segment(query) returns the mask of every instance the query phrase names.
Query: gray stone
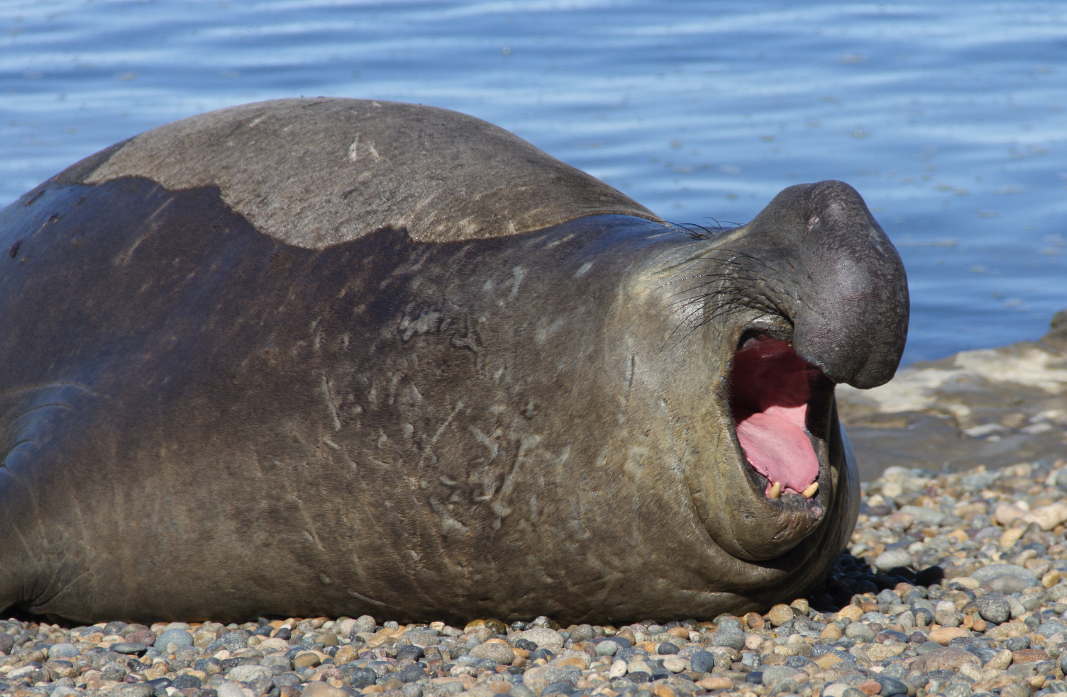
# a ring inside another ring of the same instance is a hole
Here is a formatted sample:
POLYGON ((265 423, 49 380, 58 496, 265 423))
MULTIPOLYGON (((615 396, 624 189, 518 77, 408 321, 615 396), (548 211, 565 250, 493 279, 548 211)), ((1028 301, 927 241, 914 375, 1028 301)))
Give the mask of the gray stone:
POLYGON ((353 626, 352 631, 358 633, 368 632, 373 633, 376 628, 376 621, 371 615, 363 615, 355 620, 353 626))
POLYGON ((595 629, 590 624, 582 624, 577 626, 571 636, 571 640, 576 643, 594 638, 596 635, 595 629))
MULTIPOLYGON (((126 667, 114 662, 112 662, 102 666, 102 676, 104 680, 123 681, 127 675, 128 671, 126 667)), ((15 671, 12 671, 11 675, 15 675, 15 671)))
POLYGON ((488 659, 493 661, 498 664, 510 665, 515 659, 515 653, 508 645, 493 643, 484 643, 474 647, 471 651, 469 655, 482 659, 488 659))
POLYGON ((157 637, 153 645, 157 649, 161 651, 166 650, 169 644, 174 644, 179 647, 187 647, 193 645, 193 637, 186 629, 174 628, 165 631, 157 637))
POLYGON ((508 638, 509 644, 513 645, 520 639, 525 639, 534 643, 540 648, 557 649, 563 647, 564 639, 558 632, 547 628, 537 627, 527 630, 513 633, 508 638))
POLYGON ((870 642, 874 640, 875 634, 872 628, 867 625, 860 622, 852 622, 845 630, 845 635, 851 639, 858 640, 865 642, 870 642))
POLYGON ((880 694, 884 697, 890 697, 893 695, 907 695, 909 691, 907 685, 901 681, 888 676, 875 676, 874 678, 881 686, 881 690, 880 694))
POLYGON ((146 652, 148 647, 145 644, 137 642, 122 642, 111 645, 111 651, 126 655, 134 655, 146 652))
POLYGON ((247 647, 249 633, 242 631, 233 631, 225 634, 211 643, 205 653, 214 654, 219 650, 224 648, 232 652, 247 647))
POLYGON ((262 675, 252 680, 242 684, 244 688, 248 688, 256 696, 266 695, 271 691, 274 686, 271 676, 262 675))
POLYGON ((1039 625, 1035 632, 1047 638, 1052 636, 1057 633, 1063 634, 1067 638, 1067 626, 1058 621, 1053 620, 1051 621, 1046 621, 1039 625))
POLYGON ((1009 603, 1004 597, 996 593, 988 593, 976 599, 976 603, 981 617, 988 622, 999 624, 1005 622, 1010 618, 1011 610, 1009 603))
POLYGON ((369 667, 361 667, 357 666, 353 663, 348 663, 341 668, 341 672, 348 678, 352 687, 358 690, 370 685, 374 685, 378 677, 374 669, 369 667))
POLYGON ((423 697, 423 690, 422 686, 414 682, 410 682, 405 684, 401 690, 404 697, 423 697))
POLYGON ((706 673, 711 672, 715 665, 715 657, 711 652, 699 650, 690 657, 690 662, 691 670, 697 673, 706 673))
POLYGON ((251 682, 261 677, 272 677, 273 673, 270 667, 254 665, 239 665, 229 670, 226 674, 227 679, 243 683, 251 682))
POLYGON ((437 646, 440 642, 440 637, 425 630, 412 630, 407 632, 403 635, 411 644, 424 649, 431 646, 437 646))
POLYGON ((1027 611, 1026 607, 1023 604, 1018 598, 1012 596, 1006 598, 1007 601, 1011 610, 1011 619, 1020 619, 1027 611))
POLYGON ((416 663, 405 666, 391 676, 404 683, 413 683, 421 679, 426 677, 426 673, 420 665, 416 663))
MULTIPOLYGON (((245 693, 239 685, 235 683, 227 681, 225 681, 215 687, 217 697, 246 697, 245 693)), ((145 697, 151 697, 150 695, 145 697)))
POLYGON ((171 686, 179 690, 190 688, 200 689, 202 686, 202 682, 200 678, 191 674, 181 674, 175 676, 171 686))
POLYGON ((918 506, 910 505, 906 505, 900 508, 900 512, 906 513, 912 516, 917 522, 928 525, 935 526, 939 526, 947 515, 937 510, 918 506))
POLYGON ((1028 582, 1030 586, 1038 585, 1040 580, 1035 573, 1024 567, 1005 563, 999 563, 986 566, 978 569, 971 574, 971 577, 980 583, 984 584, 999 576, 1010 576, 1022 579, 1028 582))
POLYGON ((67 643, 58 643, 52 645, 48 650, 48 659, 64 659, 78 656, 80 652, 73 644, 67 643))
POLYGON ((292 670, 292 660, 283 654, 277 654, 265 656, 260 660, 259 665, 271 668, 278 665, 282 670, 282 672, 286 672, 292 670))
POLYGON ((1013 594, 1021 592, 1031 588, 1033 584, 1027 578, 1005 574, 991 579, 983 584, 986 589, 1002 594, 1013 594))
POLYGON ((614 656, 617 652, 619 648, 619 644, 613 641, 601 641, 595 645, 595 653, 599 656, 614 656))
POLYGON ((914 561, 906 549, 902 548, 887 550, 874 559, 873 564, 878 571, 886 572, 895 567, 908 567, 912 565, 914 561))
POLYGON ((729 627, 723 627, 712 635, 710 644, 713 646, 723 646, 739 650, 744 647, 745 637, 744 633, 740 629, 736 629, 729 627))
POLYGON ((568 666, 560 667, 549 665, 538 668, 532 668, 527 670, 523 675, 524 683, 528 687, 535 688, 531 683, 543 680, 546 684, 550 684, 563 681, 576 681, 582 671, 577 666, 568 666))
POLYGON ((958 627, 963 618, 962 613, 960 613, 954 603, 950 600, 941 600, 935 607, 934 617, 936 622, 947 627, 958 627))
POLYGON ((771 686, 786 678, 791 678, 797 673, 797 669, 786 665, 768 666, 763 669, 763 684, 771 686))
POLYGON ((862 623, 876 623, 885 626, 891 623, 886 615, 876 611, 872 611, 863 614, 859 621, 862 623))

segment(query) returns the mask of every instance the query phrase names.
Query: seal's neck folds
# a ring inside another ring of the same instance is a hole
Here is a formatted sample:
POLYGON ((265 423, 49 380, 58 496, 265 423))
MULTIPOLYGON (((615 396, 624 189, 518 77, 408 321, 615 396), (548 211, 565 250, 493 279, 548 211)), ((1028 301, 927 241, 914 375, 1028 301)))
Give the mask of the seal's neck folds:
POLYGON ((801 494, 810 499, 816 492, 820 467, 819 460, 811 441, 807 425, 813 385, 822 374, 818 368, 807 363, 794 352, 790 343, 758 334, 744 340, 735 356, 730 379, 730 405, 736 428, 737 437, 749 464, 767 480, 765 494, 775 500, 785 491, 801 494))

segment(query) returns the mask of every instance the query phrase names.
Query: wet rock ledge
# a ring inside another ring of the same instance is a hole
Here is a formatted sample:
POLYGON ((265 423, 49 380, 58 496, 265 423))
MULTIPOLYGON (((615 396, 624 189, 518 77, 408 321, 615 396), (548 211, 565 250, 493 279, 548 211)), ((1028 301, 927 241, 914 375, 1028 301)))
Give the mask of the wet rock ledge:
POLYGON ((509 624, 486 618, 458 628, 441 623, 400 625, 386 617, 265 619, 243 625, 214 623, 135 625, 115 622, 69 627, 16 619, 0 620, 0 692, 17 696, 116 695, 147 697, 341 697, 366 694, 385 697, 602 695, 606 697, 687 697, 706 694, 733 696, 870 697, 877 695, 1042 697, 1067 693, 1063 670, 1067 667, 1067 462, 1019 464, 1002 470, 939 474, 893 467, 865 486, 864 506, 849 554, 843 555, 824 584, 808 597, 770 608, 767 613, 658 624, 654 619, 626 626, 559 625, 545 617, 509 624))
POLYGON ((983 464, 993 469, 1022 461, 1053 460, 1067 452, 1067 309, 1054 315, 1049 332, 1037 342, 1021 342, 1004 347, 962 352, 939 361, 917 362, 901 369, 887 385, 864 391, 840 384, 836 391, 840 415, 858 456, 861 480, 871 480, 889 466, 921 467, 937 470, 964 470, 983 464))

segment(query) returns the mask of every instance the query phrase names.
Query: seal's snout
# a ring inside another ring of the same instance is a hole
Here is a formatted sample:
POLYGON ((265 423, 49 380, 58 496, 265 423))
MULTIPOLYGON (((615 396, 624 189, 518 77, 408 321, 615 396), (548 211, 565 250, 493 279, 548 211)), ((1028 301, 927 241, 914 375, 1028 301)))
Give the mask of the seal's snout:
POLYGON ((777 499, 784 493, 800 494, 810 500, 819 490, 820 461, 811 441, 813 432, 825 433, 825 409, 814 408, 813 402, 832 386, 821 370, 799 357, 789 342, 772 339, 761 333, 744 337, 734 358, 729 384, 729 402, 738 440, 748 464, 767 481, 763 490, 768 498, 777 499))
POLYGON ((793 347, 800 357, 823 371, 833 382, 844 382, 860 388, 870 388, 887 382, 894 374, 903 353, 909 319, 909 300, 906 275, 901 258, 856 191, 844 182, 828 181, 790 187, 781 192, 747 227, 746 243, 757 257, 774 265, 780 274, 779 306, 787 310, 793 329, 793 347))

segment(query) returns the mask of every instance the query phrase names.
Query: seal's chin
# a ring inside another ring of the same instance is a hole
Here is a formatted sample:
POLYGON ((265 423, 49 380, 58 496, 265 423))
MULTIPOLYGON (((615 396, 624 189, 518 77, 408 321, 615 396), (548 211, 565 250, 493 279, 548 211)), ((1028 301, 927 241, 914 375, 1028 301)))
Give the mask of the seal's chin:
POLYGON ((810 500, 818 493, 821 461, 813 445, 813 436, 820 440, 826 436, 826 410, 818 407, 825 402, 827 389, 832 394, 833 384, 820 370, 797 355, 789 342, 768 337, 761 333, 749 332, 743 336, 734 359, 729 384, 729 404, 735 425, 737 438, 745 458, 764 486, 764 493, 768 499, 778 500, 783 494, 796 494, 810 500))

